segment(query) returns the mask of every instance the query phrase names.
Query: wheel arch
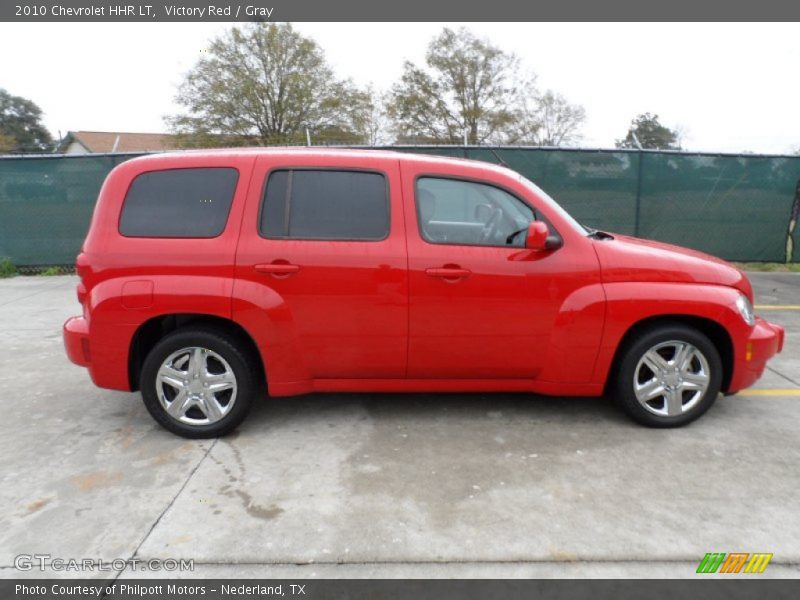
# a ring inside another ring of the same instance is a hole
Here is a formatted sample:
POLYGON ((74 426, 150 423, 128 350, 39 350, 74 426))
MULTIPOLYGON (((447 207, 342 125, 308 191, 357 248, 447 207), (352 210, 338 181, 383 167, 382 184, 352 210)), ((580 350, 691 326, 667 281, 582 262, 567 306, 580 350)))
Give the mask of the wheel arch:
POLYGON ((621 338, 613 357, 610 369, 604 385, 604 391, 607 392, 609 387, 616 375, 620 361, 625 352, 634 339, 646 330, 662 326, 681 325, 688 326, 706 335, 719 352, 723 367, 721 391, 726 392, 730 385, 734 367, 734 348, 731 336, 724 326, 718 322, 708 318, 694 315, 678 314, 668 314, 647 317, 631 325, 621 338))
POLYGON ((131 392, 139 390, 140 384, 139 380, 142 366, 146 357, 158 341, 170 333, 180 328, 188 325, 197 326, 206 326, 212 329, 221 330, 235 337, 256 359, 261 371, 258 375, 262 382, 266 383, 266 375, 264 359, 254 339, 246 329, 234 321, 217 315, 193 313, 171 313, 157 316, 142 323, 137 329, 131 339, 128 355, 128 375, 131 392))

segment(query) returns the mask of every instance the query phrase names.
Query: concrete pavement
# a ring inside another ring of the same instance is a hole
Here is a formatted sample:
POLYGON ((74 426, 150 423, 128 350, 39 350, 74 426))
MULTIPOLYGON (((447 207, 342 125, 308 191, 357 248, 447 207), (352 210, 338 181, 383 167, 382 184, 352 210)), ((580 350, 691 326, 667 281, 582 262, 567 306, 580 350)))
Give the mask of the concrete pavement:
MULTIPOLYGON (((703 418, 686 428, 662 431, 639 428, 606 400, 532 397, 520 394, 317 395, 261 401, 235 435, 216 441, 188 441, 163 431, 150 419, 138 395, 95 389, 85 371, 67 362, 59 333, 64 318, 80 310, 74 295, 76 277, 20 277, 0 281, 0 453, 0 577, 43 576, 40 571, 21 572, 14 568, 16 555, 46 554, 66 559, 192 559, 195 570, 169 575, 195 577, 691 577, 705 552, 773 552, 766 576, 800 577, 800 512, 798 508, 800 444, 800 362, 800 311, 773 308, 800 303, 800 274, 752 274, 758 303, 774 307, 757 312, 787 327, 787 346, 757 387, 785 391, 778 395, 722 397, 703 418)), ((165 575, 127 567, 124 577, 165 575)), ((78 572, 46 572, 50 575, 76 577, 78 572)), ((93 573, 107 579, 115 573, 93 573)))

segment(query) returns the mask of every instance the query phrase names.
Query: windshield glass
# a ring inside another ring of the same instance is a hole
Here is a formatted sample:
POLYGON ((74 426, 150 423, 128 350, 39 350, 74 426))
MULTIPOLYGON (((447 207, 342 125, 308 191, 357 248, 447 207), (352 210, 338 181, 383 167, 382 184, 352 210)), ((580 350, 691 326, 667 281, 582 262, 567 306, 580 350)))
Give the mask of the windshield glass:
POLYGON ((520 182, 538 195, 543 201, 547 203, 550 208, 557 213, 577 231, 582 235, 586 235, 590 232, 577 221, 562 207, 544 191, 535 184, 523 176, 522 175, 518 175, 520 182))

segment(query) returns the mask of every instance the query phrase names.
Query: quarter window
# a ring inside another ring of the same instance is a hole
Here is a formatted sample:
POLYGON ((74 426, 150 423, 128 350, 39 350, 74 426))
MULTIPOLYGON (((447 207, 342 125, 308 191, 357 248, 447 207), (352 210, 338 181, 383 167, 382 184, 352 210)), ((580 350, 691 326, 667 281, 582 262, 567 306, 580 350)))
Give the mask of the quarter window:
POLYGON ((422 177, 416 181, 416 199, 418 222, 421 235, 428 242, 440 244, 524 247, 528 225, 535 219, 534 211, 526 204, 504 190, 488 184, 444 178, 422 177))
POLYGON ((265 189, 260 219, 260 233, 269 238, 321 240, 380 240, 385 238, 389 231, 389 208, 387 184, 384 175, 375 172, 294 169, 273 171, 270 175, 265 189))
POLYGON ((231 168, 188 168, 146 172, 139 175, 134 179, 125 198, 119 223, 119 231, 124 237, 200 238, 212 238, 221 234, 226 225, 238 179, 238 170, 231 168))

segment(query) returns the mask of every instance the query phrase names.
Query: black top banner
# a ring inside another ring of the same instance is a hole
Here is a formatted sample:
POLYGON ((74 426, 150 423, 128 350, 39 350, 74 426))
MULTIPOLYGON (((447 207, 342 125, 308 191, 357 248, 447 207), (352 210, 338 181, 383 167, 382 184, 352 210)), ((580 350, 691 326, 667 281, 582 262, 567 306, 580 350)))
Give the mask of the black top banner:
POLYGON ((481 22, 526 21, 790 21, 800 20, 800 2, 785 0, 606 0, 453 0, 446 1, 410 0, 391 2, 376 0, 174 0, 166 2, 154 0, 3 0, 0 4, 0 21, 13 22, 203 22, 292 21, 296 22, 443 21, 481 22))

